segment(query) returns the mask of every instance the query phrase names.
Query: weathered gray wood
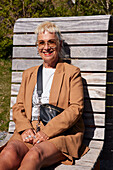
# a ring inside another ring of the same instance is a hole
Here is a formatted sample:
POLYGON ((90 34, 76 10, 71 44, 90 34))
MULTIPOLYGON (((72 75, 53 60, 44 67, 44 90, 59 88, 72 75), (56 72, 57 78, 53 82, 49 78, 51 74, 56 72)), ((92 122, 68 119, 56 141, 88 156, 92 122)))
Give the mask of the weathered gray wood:
MULTIPOLYGON (((90 103, 89 100, 86 99, 85 102, 85 110, 84 108, 85 112, 89 111, 87 112, 105 112, 105 100, 90 100, 90 103)), ((11 102, 10 107, 12 107, 16 102, 16 97, 11 97, 11 102)))
MULTIPOLYGON (((97 114, 85 113, 84 117, 83 115, 84 119, 84 122, 87 127, 87 125, 92 126, 103 126, 104 128, 105 124, 105 114, 98 114, 100 113, 97 114)), ((10 111, 10 120, 13 120, 13 116, 12 109, 10 111)))
MULTIPOLYGON (((98 86, 100 87, 94 86, 86 86, 88 87, 84 86, 84 90, 85 98, 87 97, 87 98, 91 97, 89 98, 100 98, 98 99, 103 98, 107 97, 106 96, 106 95, 105 91, 106 87, 102 87, 98 86), (88 93, 87 95, 87 91, 88 89, 88 93)), ((17 95, 19 91, 20 85, 21 84, 12 84, 11 87, 11 95, 17 95)))
POLYGON ((0 147, 4 146, 9 140, 11 138, 12 134, 8 133, 7 134, 7 135, 4 140, 1 141, 0 139, 0 147))
MULTIPOLYGON (((108 21, 106 20, 89 20, 85 21, 87 20, 83 21, 83 20, 75 22, 75 20, 71 21, 73 20, 69 20, 68 23, 68 24, 64 21, 55 22, 53 21, 56 25, 57 23, 57 25, 61 31, 61 32, 72 31, 93 31, 91 30, 95 31, 102 30, 100 31, 104 30, 108 30, 108 21)), ((37 27, 40 23, 41 22, 17 22, 15 26, 14 32, 33 32, 37 27)))
POLYGON ((73 21, 73 19, 76 23, 78 20, 83 20, 81 21, 86 20, 84 21, 91 20, 103 20, 103 19, 108 21, 109 23, 109 20, 111 16, 112 15, 96 15, 92 16, 78 16, 64 17, 52 17, 38 18, 21 18, 17 19, 15 24, 15 26, 17 22, 25 22, 29 21, 30 22, 35 22, 33 21, 37 22, 41 21, 39 22, 46 21, 58 21, 59 23, 59 19, 61 21, 66 21, 67 24, 67 21, 73 21))
MULTIPOLYGON (((79 44, 90 44, 88 45, 93 44, 107 44, 108 34, 105 32, 101 33, 71 33, 71 36, 69 33, 65 34, 63 34, 63 38, 67 44, 71 45, 74 44, 78 45, 79 44)), ((15 34, 13 37, 13 45, 34 45, 36 44, 36 40, 37 38, 36 34, 15 34)))
POLYGON ((20 84, 12 84, 11 87, 11 95, 18 95, 19 90, 20 86, 20 84))
MULTIPOLYGON (((91 128, 89 127, 85 129, 85 138, 88 139, 101 140, 105 139, 104 138, 104 134, 105 128, 91 128)), ((15 127, 15 123, 12 121, 10 121, 10 123, 9 130, 7 131, 11 132, 9 133, 14 132, 15 127)))
POLYGON ((12 70, 24 70, 29 68, 35 66, 42 64, 44 62, 41 60, 28 60, 30 59, 22 60, 16 59, 12 61, 12 70))
MULTIPOLYGON (((71 60, 71 64, 72 64, 80 68, 82 72, 83 71, 106 71, 106 60, 84 60, 80 59, 82 60, 71 60)), ((20 59, 22 60, 16 59, 15 58, 12 62, 12 70, 24 70, 28 68, 42 64, 43 62, 42 60, 38 60, 30 59, 32 60, 26 59, 27 60, 20 59)))
POLYGON ((103 146, 104 141, 92 140, 89 142, 89 140, 85 139, 84 138, 83 143, 87 145, 88 141, 89 143, 89 148, 97 149, 101 149, 103 146))
MULTIPOLYGON (((87 47, 74 46, 70 46, 72 47, 67 47, 67 50, 71 52, 70 53, 69 56, 73 58, 75 57, 77 58, 81 57, 80 58, 106 58, 107 56, 107 46, 89 46, 86 48, 87 47)), ((36 58, 38 57, 39 59, 39 55, 37 53, 37 48, 35 47, 13 47, 13 58, 36 58)))
POLYGON ((100 140, 104 140, 104 136, 105 128, 95 128, 97 127, 93 128, 88 127, 88 129, 86 126, 85 131, 85 138, 89 138, 87 139, 91 138, 90 139, 100 140))
POLYGON ((91 170, 92 167, 93 169, 93 165, 91 166, 87 166, 73 165, 64 165, 62 164, 60 165, 54 169, 57 170, 67 170, 65 169, 70 170, 83 170, 81 169, 87 170, 91 170))
POLYGON ((13 58, 19 58, 17 57, 24 58, 36 58, 37 56, 37 48, 35 47, 13 47, 13 58))
POLYGON ((88 47, 84 46, 86 47, 82 46, 81 47, 79 46, 75 46, 73 47, 74 46, 70 47, 70 49, 71 55, 70 55, 73 59, 74 57, 79 58, 79 57, 82 58, 106 58, 107 56, 107 46, 86 46, 88 47))
MULTIPOLYGON (((92 85, 106 85, 106 73, 81 73, 83 79, 84 78, 85 79, 87 84, 92 85)), ((12 83, 21 83, 22 79, 22 72, 12 72, 12 83)))
POLYGON ((94 31, 101 30, 108 30, 108 26, 110 15, 106 16, 106 15, 104 16, 99 16, 101 17, 95 16, 90 16, 84 17, 86 16, 74 17, 62 17, 42 18, 28 18, 18 19, 14 27, 14 32, 33 32, 40 23, 40 22, 44 21, 48 21, 55 22, 59 27, 62 32, 67 31, 89 31, 96 30, 94 31), (66 21, 68 21, 68 25, 67 23, 66 21), (99 18, 96 18, 97 17, 99 18))
POLYGON ((21 83, 22 79, 22 73, 24 72, 12 72, 12 78, 11 82, 14 83, 21 83))
POLYGON ((84 110, 85 112, 89 111, 87 112, 93 112, 91 111, 96 112, 105 112, 105 100, 93 100, 85 99, 84 103, 85 101, 84 110))
POLYGON ((11 108, 16 102, 16 98, 18 97, 11 97, 10 106, 11 108))
POLYGON ((93 149, 89 150, 88 154, 87 154, 80 159, 80 161, 78 160, 76 160, 76 162, 78 165, 82 163, 83 161, 85 163, 87 158, 88 162, 96 162, 97 158, 97 154, 99 157, 100 151, 99 149, 95 149, 91 148, 93 149), (95 154, 94 155, 94 153, 95 153, 95 154))
MULTIPOLYGON (((106 92, 106 83, 107 55, 111 55, 112 49, 110 52, 108 49, 108 34, 110 15, 106 16, 93 16, 75 17, 41 18, 24 18, 17 20, 14 28, 14 32, 19 34, 14 35, 14 45, 17 45, 13 49, 13 57, 15 58, 12 63, 12 70, 17 70, 12 73, 12 79, 11 94, 16 96, 15 97, 11 96, 11 107, 16 102, 16 98, 22 78, 22 72, 17 72, 17 71, 24 70, 30 67, 35 66, 42 64, 42 60, 37 53, 37 50, 35 46, 36 39, 36 35, 34 34, 34 30, 40 22, 47 20, 55 22, 59 26, 61 30, 66 43, 65 46, 66 51, 65 56, 71 59, 71 64, 75 65, 81 69, 81 74, 83 79, 85 96, 84 101, 85 106, 83 116, 86 128, 84 140, 87 144, 89 140, 91 140, 90 145, 90 151, 83 157, 79 160, 77 160, 75 166, 66 166, 62 165, 56 168, 56 170, 61 170, 66 169, 73 170, 84 169, 91 170, 94 166, 94 165, 98 158, 102 149, 104 139, 105 123, 105 114, 106 92), (29 34, 23 34, 27 32, 29 34), (21 57, 21 60, 17 59, 21 57), (19 84, 13 84, 17 82, 19 84), (30 60, 27 58, 31 58, 30 60)), ((14 123, 10 121, 9 131, 14 131, 14 123)), ((12 110, 11 108, 10 119, 12 121, 12 110)))
POLYGON ((86 60, 88 59, 84 60, 79 60, 75 59, 74 61, 72 58, 71 63, 72 64, 80 68, 81 71, 101 71, 99 72, 103 71, 106 71, 106 62, 107 64, 106 60, 86 60))
POLYGON ((88 125, 91 126, 89 125, 94 126, 105 126, 105 114, 96 114, 86 113, 84 116, 84 122, 86 126, 88 125))
POLYGON ((106 73, 81 73, 82 78, 86 80, 86 83, 92 85, 90 84, 95 85, 106 85, 106 73))
POLYGON ((85 98, 90 98, 88 97, 93 98, 104 98, 105 100, 106 94, 106 90, 105 92, 106 88, 107 87, 102 87, 98 86, 100 87, 96 86, 84 86, 84 94, 85 98), (88 94, 87 92, 88 90, 88 94))

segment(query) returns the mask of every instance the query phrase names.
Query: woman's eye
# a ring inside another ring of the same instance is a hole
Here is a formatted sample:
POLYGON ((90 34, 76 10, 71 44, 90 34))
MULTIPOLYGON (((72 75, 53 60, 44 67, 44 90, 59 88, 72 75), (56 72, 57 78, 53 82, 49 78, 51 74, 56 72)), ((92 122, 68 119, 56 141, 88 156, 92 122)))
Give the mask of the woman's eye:
POLYGON ((50 40, 49 43, 51 44, 55 44, 56 42, 52 40, 50 40))
POLYGON ((45 43, 42 41, 38 43, 40 44, 38 45, 43 45, 45 43))

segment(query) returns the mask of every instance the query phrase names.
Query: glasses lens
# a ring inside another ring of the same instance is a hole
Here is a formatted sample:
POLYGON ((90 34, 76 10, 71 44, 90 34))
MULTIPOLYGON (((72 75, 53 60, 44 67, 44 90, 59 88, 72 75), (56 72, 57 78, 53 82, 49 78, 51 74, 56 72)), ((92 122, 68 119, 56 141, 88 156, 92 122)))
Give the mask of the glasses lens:
MULTIPOLYGON (((56 43, 57 45, 56 40, 49 40, 48 42, 47 40, 47 44, 49 48, 56 48, 56 43)), ((45 47, 46 43, 45 41, 41 40, 41 42, 39 39, 38 43, 38 47, 39 49, 43 49, 45 47)))
POLYGON ((38 47, 39 49, 43 49, 45 45, 45 42, 43 41, 38 41, 38 47))
POLYGON ((49 40, 48 42, 48 46, 52 48, 56 47, 56 40, 49 40))

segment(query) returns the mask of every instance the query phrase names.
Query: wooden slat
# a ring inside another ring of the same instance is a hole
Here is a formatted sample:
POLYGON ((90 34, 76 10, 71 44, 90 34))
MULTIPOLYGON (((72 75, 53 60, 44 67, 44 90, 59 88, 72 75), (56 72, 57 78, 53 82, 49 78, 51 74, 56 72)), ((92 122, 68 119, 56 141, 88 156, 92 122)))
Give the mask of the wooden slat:
POLYGON ((85 166, 78 165, 66 165, 62 164, 55 168, 55 170, 83 170, 81 169, 87 170, 91 170, 93 168, 93 164, 92 162, 91 166, 90 166, 85 165, 87 166, 83 165, 85 166))
MULTIPOLYGON (((106 60, 71 60, 71 63, 76 66, 80 68, 82 72, 83 71, 106 71, 106 60)), ((12 62, 12 70, 24 70, 28 68, 42 64, 44 62, 41 60, 37 60, 31 59, 33 60, 25 59, 27 60, 20 59, 22 60, 16 59, 15 58, 12 62)))
MULTIPOLYGON (((100 31, 105 30, 103 31, 108 30, 108 20, 86 20, 88 21, 84 20, 86 21, 80 20, 82 21, 77 21, 73 20, 73 21, 68 20, 68 24, 64 21, 57 22, 53 21, 59 28, 61 32, 72 31, 93 31, 91 30, 95 31, 102 30, 100 31)), ((17 22, 14 28, 14 32, 18 33, 19 32, 33 32, 37 27, 38 26, 39 26, 41 22, 37 22, 39 21, 35 22, 17 22)))
POLYGON ((107 87, 103 87, 91 86, 84 86, 84 97, 86 98, 90 98, 88 97, 93 98, 105 98, 106 96, 106 90, 105 92, 106 88, 107 87))
POLYGON ((41 60, 33 60, 25 59, 27 60, 22 60, 16 59, 18 60, 13 60, 12 63, 12 70, 25 70, 25 69, 35 66, 40 65, 44 62, 41 60))
POLYGON ((104 136, 105 128, 85 128, 85 138, 99 140, 104 140, 104 136))
POLYGON ((53 17, 39 18, 20 18, 16 20, 16 24, 18 22, 29 22, 27 21, 32 22, 37 22, 41 21, 39 22, 44 21, 56 21, 57 22, 58 21, 59 23, 59 19, 61 21, 73 21, 73 20, 77 22, 79 20, 83 20, 81 21, 86 20, 84 21, 91 20, 108 20, 109 22, 109 20, 111 16, 112 15, 96 15, 92 16, 78 16, 64 17, 53 17))
POLYGON ((107 44, 108 36, 108 34, 104 32, 105 33, 76 33, 75 35, 73 32, 70 36, 70 34, 63 34, 63 37, 65 41, 69 44, 82 44, 80 45, 85 44, 90 44, 88 45, 95 44, 107 44))
POLYGON ((102 16, 90 16, 70 17, 59 17, 37 18, 22 18, 17 20, 15 25, 14 28, 14 32, 33 32, 33 30, 35 30, 37 26, 38 25, 43 21, 48 21, 55 22, 59 27, 62 32, 65 31, 89 31, 96 30, 94 31, 101 30, 108 30, 108 26, 110 15, 106 15, 102 16), (66 21, 68 21, 68 25, 67 23, 66 21))
MULTIPOLYGON (((74 33, 68 34, 70 33, 64 34, 63 33, 63 38, 68 45, 74 44, 78 45, 79 44, 89 44, 87 45, 94 44, 107 44, 108 34, 104 32, 102 33, 74 33)), ((36 34, 20 34, 18 35, 19 34, 13 36, 13 45, 34 45, 36 44, 36 40, 37 38, 36 34)))
MULTIPOLYGON (((69 56, 73 58, 80 58, 78 57, 83 58, 83 57, 86 58, 106 58, 107 56, 107 46, 90 46, 84 47, 80 46, 82 47, 78 46, 70 46, 72 47, 67 47, 67 50, 66 51, 69 56)), ((37 48, 35 47, 13 47, 13 58, 36 58, 38 57, 39 59, 39 55, 37 53, 37 48)))
POLYGON ((11 95, 18 95, 19 90, 20 86, 20 84, 12 84, 11 87, 11 95))
POLYGON ((105 114, 94 114, 88 113, 84 115, 84 122, 86 126, 88 125, 91 126, 89 125, 94 126, 105 126, 105 114))
MULTIPOLYGON (((85 115, 83 117, 85 125, 87 126, 87 125, 95 127, 93 126, 105 126, 105 114, 97 114, 85 113, 85 115)), ((10 120, 13 120, 13 116, 12 109, 10 111, 10 120)))
POLYGON ((37 56, 37 48, 35 47, 13 47, 13 59, 15 57, 16 58, 20 57, 23 58, 36 58, 37 56))
MULTIPOLYGON (((88 97, 93 98, 105 98, 106 94, 105 91, 106 87, 88 86, 87 88, 85 85, 84 89, 84 93, 85 97, 90 98, 88 97)), ((20 84, 12 84, 11 87, 11 95, 17 95, 20 87, 20 84)))
MULTIPOLYGON (((105 100, 87 100, 86 98, 85 102, 85 106, 84 111, 87 112, 87 111, 92 113, 93 112, 105 112, 105 100)), ((10 106, 11 108, 16 102, 16 97, 11 97, 11 101, 10 106)))
MULTIPOLYGON (((85 138, 88 139, 94 139, 97 140, 95 139, 102 140, 104 139, 104 133, 105 129, 103 128, 86 128, 85 131, 85 138)), ((14 132, 15 127, 15 123, 12 121, 10 121, 9 128, 8 132, 9 131, 10 132, 14 132)))
POLYGON ((22 73, 24 72, 12 72, 12 78, 11 82, 14 83, 21 83, 22 79, 22 73))
POLYGON ((11 97, 10 106, 11 108, 16 102, 16 98, 18 97, 11 97))
POLYGON ((92 112, 90 113, 95 112, 105 112, 105 100, 89 100, 85 99, 84 104, 84 112, 92 112))
POLYGON ((84 46, 86 47, 80 46, 82 47, 78 46, 74 46, 70 47, 70 49, 71 55, 69 55, 73 58, 75 57, 78 58, 76 57, 80 58, 78 57, 83 58, 107 58, 107 46, 84 46))
POLYGON ((86 82, 84 82, 84 80, 82 81, 87 84, 98 85, 106 85, 106 73, 81 73, 82 78, 85 79, 86 82))
POLYGON ((91 150, 91 148, 96 149, 101 149, 103 146, 104 141, 100 141, 96 140, 98 141, 94 140, 89 140, 85 139, 84 138, 83 143, 87 145, 88 144, 90 145, 88 145, 91 150))
POLYGON ((15 129, 15 123, 12 121, 9 122, 9 127, 8 131, 9 133, 13 133, 15 129))
MULTIPOLYGON (((81 73, 83 79, 84 78, 86 80, 85 85, 86 83, 90 85, 90 84, 93 85, 106 85, 106 73, 81 73)), ((12 83, 21 83, 22 79, 22 72, 12 72, 12 83)))
POLYGON ((92 149, 90 150, 89 150, 88 154, 87 154, 80 159, 81 160, 76 160, 76 164, 80 165, 80 164, 84 163, 84 166, 86 163, 86 166, 88 162, 92 163, 91 162, 93 163, 96 162, 97 159, 100 154, 100 150, 98 149, 92 149))
POLYGON ((80 68, 81 71, 101 71, 99 72, 103 71, 106 71, 106 60, 71 60, 71 64, 72 64, 80 68))

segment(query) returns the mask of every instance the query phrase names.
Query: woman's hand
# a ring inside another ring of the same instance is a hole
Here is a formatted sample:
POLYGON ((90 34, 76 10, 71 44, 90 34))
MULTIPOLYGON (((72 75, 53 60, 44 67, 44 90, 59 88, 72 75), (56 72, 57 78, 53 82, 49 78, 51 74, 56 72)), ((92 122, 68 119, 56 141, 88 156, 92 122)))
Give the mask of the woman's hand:
POLYGON ((34 138, 33 143, 34 144, 42 142, 48 140, 49 138, 44 132, 40 131, 38 132, 37 132, 34 138))
POLYGON ((21 135, 22 138, 24 142, 31 143, 33 143, 33 140, 35 135, 35 131, 32 130, 34 129, 28 129, 24 131, 21 135))

